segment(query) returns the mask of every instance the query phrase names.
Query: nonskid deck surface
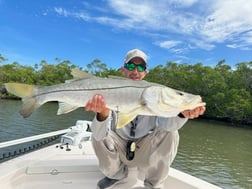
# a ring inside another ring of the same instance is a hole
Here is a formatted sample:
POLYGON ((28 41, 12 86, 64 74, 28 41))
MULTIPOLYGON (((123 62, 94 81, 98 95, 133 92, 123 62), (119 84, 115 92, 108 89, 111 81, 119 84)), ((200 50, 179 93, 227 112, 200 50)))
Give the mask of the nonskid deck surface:
MULTIPOLYGON (((32 154, 27 154, 15 160, 15 166, 13 160, 3 163, 2 168, 0 172, 2 176, 7 169, 10 173, 9 176, 1 177, 0 188, 9 189, 34 189, 34 187, 37 189, 85 189, 96 189, 97 182, 105 176, 99 171, 98 162, 90 144, 86 143, 83 147, 83 150, 80 150, 76 147, 72 147, 70 152, 65 151, 55 147, 56 145, 37 151, 32 154)), ((114 188, 128 189, 134 186, 142 186, 142 182, 136 178, 138 173, 134 167, 130 172, 128 182, 117 186, 114 188)))
MULTIPOLYGON (((36 186, 36 189, 46 189, 50 188, 57 189, 86 189, 96 189, 96 185, 99 180, 103 178, 103 176, 100 171, 85 171, 87 172, 82 171, 84 172, 68 173, 60 173, 55 175, 45 174, 30 175, 26 175, 22 178, 16 179, 16 181, 14 185, 18 187, 13 188, 17 188, 34 189, 34 186, 36 186)), ((122 184, 118 185, 113 188, 127 189, 131 188, 134 186, 143 186, 141 182, 132 177, 129 181, 129 182, 122 184)))
MULTIPOLYGON (((99 171, 98 163, 93 151, 90 141, 84 143, 81 150, 77 147, 71 147, 71 151, 64 150, 55 147, 56 145, 51 146, 3 163, 0 167, 0 188, 3 189, 74 189, 96 189, 97 182, 105 176, 99 171)), ((165 189, 194 189, 198 188, 207 189, 221 189, 189 175, 180 172, 174 169, 170 169, 170 177, 166 180, 165 189)), ((112 189, 128 189, 136 187, 143 188, 143 177, 142 173, 138 172, 136 168, 130 168, 127 182, 116 186, 112 189)))

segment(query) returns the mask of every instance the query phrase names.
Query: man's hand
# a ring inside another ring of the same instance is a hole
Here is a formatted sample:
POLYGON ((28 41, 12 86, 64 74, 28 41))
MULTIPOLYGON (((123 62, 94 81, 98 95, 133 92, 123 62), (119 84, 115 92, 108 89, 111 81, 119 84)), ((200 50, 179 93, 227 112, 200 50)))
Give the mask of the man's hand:
POLYGON ((85 107, 85 110, 88 111, 92 111, 97 113, 97 120, 102 121, 104 121, 109 115, 109 110, 106 106, 106 103, 103 97, 102 96, 97 94, 98 95, 94 95, 92 99, 88 101, 85 107))
POLYGON ((198 107, 192 110, 186 110, 180 113, 186 118, 193 119, 199 117, 201 115, 203 115, 206 109, 206 108, 205 106, 202 106, 198 107))

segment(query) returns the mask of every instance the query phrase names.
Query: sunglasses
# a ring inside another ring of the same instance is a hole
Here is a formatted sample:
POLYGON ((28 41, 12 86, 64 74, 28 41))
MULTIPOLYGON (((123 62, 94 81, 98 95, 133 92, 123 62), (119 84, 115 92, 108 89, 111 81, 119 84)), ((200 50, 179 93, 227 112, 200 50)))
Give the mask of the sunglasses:
POLYGON ((138 72, 142 72, 146 70, 146 66, 143 64, 136 64, 132 62, 127 62, 129 63, 124 64, 124 66, 127 70, 132 71, 133 71, 136 67, 138 72))

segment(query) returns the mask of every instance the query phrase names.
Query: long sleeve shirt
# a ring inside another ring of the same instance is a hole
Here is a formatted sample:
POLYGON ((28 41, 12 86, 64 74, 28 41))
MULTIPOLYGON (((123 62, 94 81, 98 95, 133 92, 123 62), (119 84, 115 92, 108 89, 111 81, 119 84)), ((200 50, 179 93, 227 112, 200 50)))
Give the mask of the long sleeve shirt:
POLYGON ((98 141, 104 139, 107 135, 110 130, 114 131, 116 133, 122 138, 126 140, 133 139, 138 139, 145 136, 150 133, 154 131, 156 129, 162 129, 166 131, 174 131, 179 129, 185 124, 188 119, 187 118, 183 118, 177 117, 179 116, 169 118, 153 116, 145 116, 141 115, 137 116, 137 121, 133 122, 136 124, 135 132, 135 136, 133 138, 130 134, 130 131, 132 126, 132 122, 121 128, 116 128, 117 117, 117 113, 113 111, 110 111, 110 113, 107 119, 103 121, 98 121, 95 115, 95 117, 92 123, 91 130, 92 128, 93 137, 98 141))

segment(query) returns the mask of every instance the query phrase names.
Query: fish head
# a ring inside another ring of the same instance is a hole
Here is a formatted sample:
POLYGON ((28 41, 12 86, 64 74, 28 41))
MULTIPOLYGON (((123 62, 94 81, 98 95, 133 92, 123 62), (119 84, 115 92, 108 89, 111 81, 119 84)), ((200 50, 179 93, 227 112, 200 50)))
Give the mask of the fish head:
POLYGON ((162 86, 154 86, 150 87, 145 90, 145 94, 143 95, 145 102, 147 108, 152 111, 154 115, 156 115, 166 117, 172 117, 176 116, 181 112, 185 110, 193 109, 200 106, 204 106, 206 104, 202 102, 202 101, 201 97, 199 95, 195 95, 177 90, 168 87, 162 86))
POLYGON ((178 109, 180 112, 184 110, 190 110, 200 106, 204 106, 206 104, 202 102, 202 99, 200 95, 196 95, 173 89, 172 88, 164 87, 162 90, 160 98, 160 103, 167 107, 178 109))

